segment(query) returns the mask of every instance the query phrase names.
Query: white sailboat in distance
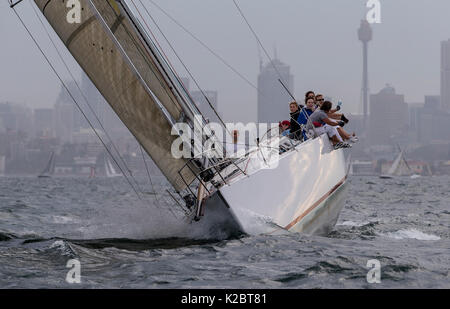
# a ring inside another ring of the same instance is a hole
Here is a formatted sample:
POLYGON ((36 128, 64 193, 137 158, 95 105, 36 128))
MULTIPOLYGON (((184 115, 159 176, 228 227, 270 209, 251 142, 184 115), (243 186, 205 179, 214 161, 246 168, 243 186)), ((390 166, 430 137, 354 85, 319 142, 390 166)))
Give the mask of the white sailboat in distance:
POLYGON ((105 173, 106 177, 111 178, 124 176, 121 173, 117 172, 114 166, 109 158, 105 154, 105 164, 104 169, 105 167, 105 173))
MULTIPOLYGON (((186 210, 186 216, 191 224, 205 224, 215 230, 250 234, 257 233, 296 232, 325 235, 332 230, 345 203, 348 170, 343 148, 335 151, 326 135, 303 142, 291 140, 287 137, 267 136, 246 151, 245 155, 237 159, 205 157, 188 159, 174 157, 171 152, 173 143, 181 137, 187 145, 192 142, 179 132, 172 135, 175 124, 182 122, 193 128, 197 126, 205 127, 207 121, 194 115, 201 114, 175 72, 154 40, 130 7, 135 1, 113 0, 80 0, 82 10, 80 23, 69 23, 66 17, 70 9, 65 1, 55 0, 33 0, 68 50, 123 122, 153 160, 173 188, 167 192, 174 198, 174 207, 181 207, 186 210), (274 166, 266 158, 275 153, 279 158, 274 166)), ((214 141, 216 155, 224 152, 222 144, 210 130, 192 138, 202 141, 214 141)))
POLYGON ((388 174, 382 174, 381 173, 380 178, 385 179, 390 179, 398 176, 402 176, 405 175, 404 171, 406 166, 407 171, 406 175, 412 175, 412 172, 413 173, 406 160, 404 157, 404 150, 400 149, 400 147, 399 146, 400 151, 387 173, 388 174))
POLYGON ((45 168, 38 176, 38 178, 49 178, 54 174, 55 168, 55 154, 53 151, 50 156, 49 160, 45 168))

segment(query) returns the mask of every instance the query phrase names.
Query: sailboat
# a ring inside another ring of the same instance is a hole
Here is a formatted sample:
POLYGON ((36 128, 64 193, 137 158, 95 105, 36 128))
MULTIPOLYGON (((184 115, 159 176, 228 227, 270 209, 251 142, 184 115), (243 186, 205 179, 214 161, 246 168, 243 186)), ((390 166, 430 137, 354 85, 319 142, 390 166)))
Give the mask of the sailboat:
POLYGON ((69 23, 66 18, 69 10, 64 1, 34 0, 36 5, 69 51, 106 100, 165 176, 172 188, 168 191, 174 200, 174 205, 180 205, 187 209, 186 216, 190 224, 204 224, 213 230, 253 234, 296 232, 324 235, 332 230, 345 203, 348 170, 344 149, 335 150, 327 137, 323 135, 304 142, 299 142, 271 135, 259 141, 238 159, 220 158, 225 151, 222 142, 212 130, 206 129, 207 122, 204 118, 195 116, 202 115, 162 51, 130 7, 130 1, 118 0, 80 0, 82 10, 80 23, 69 23), (212 150, 217 156, 187 158, 172 156, 172 144, 180 138, 189 146, 192 140, 215 141, 212 150), (181 132, 173 129, 177 123, 185 123, 191 128, 199 126, 206 130, 188 139, 181 132), (267 159, 275 154, 276 162, 267 159))
POLYGON ((111 178, 115 177, 119 177, 123 175, 122 174, 117 172, 113 165, 108 157, 105 156, 105 173, 106 177, 111 178))
POLYGON ((50 156, 49 160, 45 168, 38 176, 38 178, 47 178, 51 177, 54 173, 55 167, 55 154, 53 151, 50 156))
POLYGON ((397 156, 387 173, 388 174, 384 174, 380 175, 380 178, 386 179, 390 179, 397 176, 403 176, 405 175, 404 171, 406 169, 402 166, 406 166, 408 172, 406 175, 411 175, 412 171, 404 157, 404 150, 400 150, 400 152, 397 156))

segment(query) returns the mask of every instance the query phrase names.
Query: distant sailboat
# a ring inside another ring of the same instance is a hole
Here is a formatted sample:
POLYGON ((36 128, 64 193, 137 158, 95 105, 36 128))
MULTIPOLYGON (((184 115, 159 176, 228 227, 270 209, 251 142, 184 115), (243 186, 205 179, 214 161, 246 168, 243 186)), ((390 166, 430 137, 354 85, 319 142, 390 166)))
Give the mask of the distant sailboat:
POLYGON ((40 178, 47 178, 51 177, 54 173, 55 167, 55 155, 53 151, 50 156, 50 158, 45 169, 37 176, 40 178))
POLYGON ((404 157, 404 150, 401 150, 400 152, 394 161, 387 174, 383 174, 379 177, 385 179, 390 179, 396 176, 405 176, 403 172, 404 168, 402 163, 404 163, 408 170, 408 175, 412 175, 412 171, 404 157))
POLYGON ((105 171, 106 177, 110 178, 113 177, 117 177, 124 176, 120 173, 118 173, 111 162, 108 157, 105 157, 105 171))

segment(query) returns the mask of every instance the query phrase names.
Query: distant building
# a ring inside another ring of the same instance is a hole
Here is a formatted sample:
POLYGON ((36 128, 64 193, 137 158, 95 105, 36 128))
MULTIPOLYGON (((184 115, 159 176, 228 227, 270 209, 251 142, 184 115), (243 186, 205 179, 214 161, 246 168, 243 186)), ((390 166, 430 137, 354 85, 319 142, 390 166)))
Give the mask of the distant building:
POLYGON ((425 102, 424 100, 425 107, 432 109, 437 110, 440 108, 441 97, 437 95, 429 95, 425 96, 425 102))
MULTIPOLYGON (((87 105, 84 111, 85 113, 91 121, 93 125, 96 129, 100 129, 101 127, 96 118, 98 118, 102 124, 105 122, 106 108, 108 104, 98 90, 87 76, 83 73, 82 79, 81 88, 89 103, 90 109, 87 105), (92 114, 95 113, 96 117, 92 114)), ((90 128, 90 126, 84 118, 84 116, 80 113, 78 113, 80 118, 79 123, 81 128, 90 128)), ((83 107, 85 104, 83 101, 83 107)))
POLYGON ((61 143, 72 143, 73 139, 74 125, 74 109, 73 104, 69 104, 62 102, 57 102, 54 107, 54 117, 55 133, 55 137, 59 138, 61 143))
POLYGON ((441 42, 441 108, 446 111, 450 111, 450 40, 441 42))
POLYGON ((345 130, 349 132, 354 132, 358 135, 362 135, 364 132, 364 115, 356 115, 350 114, 345 116, 351 121, 345 126, 345 130))
POLYGON ((40 108, 34 110, 34 130, 37 138, 38 137, 54 137, 54 130, 53 132, 54 124, 54 110, 49 108, 40 108))
POLYGON ((404 95, 397 94, 394 88, 388 85, 377 94, 370 96, 369 138, 371 143, 377 145, 389 145, 399 140, 404 140, 407 135, 408 119, 408 106, 404 100, 404 95))
MULTIPOLYGON (((365 176, 374 175, 375 173, 375 169, 374 162, 370 161, 361 161, 357 160, 352 162, 350 169, 350 174, 352 175, 361 176, 365 176)), ((364 115, 361 116, 364 117, 364 115)))
MULTIPOLYGON (((260 73, 258 77, 258 123, 273 123, 289 119, 289 102, 293 100, 289 94, 282 85, 279 80, 281 79, 292 94, 294 93, 294 78, 290 71, 290 67, 277 59, 274 59, 273 62, 261 67, 260 73)), ((298 102, 299 104, 303 104, 303 102, 298 102)))
POLYGON ((363 129, 364 133, 366 130, 366 126, 368 118, 369 111, 368 110, 369 104, 368 100, 369 88, 368 60, 368 47, 369 43, 373 38, 373 32, 370 25, 367 20, 362 20, 360 27, 358 30, 358 39, 362 42, 363 46, 363 81, 362 85, 363 111, 364 118, 363 125, 364 125, 363 129))
POLYGON ((31 109, 25 106, 14 103, 6 102, 4 103, 0 103, 0 131, 20 131, 28 134, 32 134, 33 128, 32 124, 33 122, 33 114, 31 109))
POLYGON ((424 143, 429 143, 433 141, 450 141, 450 113, 440 109, 439 106, 439 96, 425 96, 425 102, 423 108, 419 111, 417 127, 418 137, 419 142, 424 143))
POLYGON ((192 99, 195 103, 199 109, 203 116, 209 120, 209 122, 214 122, 219 123, 220 121, 216 114, 211 107, 212 106, 218 114, 218 92, 210 90, 196 91, 190 89, 190 79, 185 77, 181 77, 180 80, 185 89, 190 95, 192 99))
POLYGON ((191 91, 191 96, 194 101, 198 107, 200 111, 204 116, 206 118, 211 122, 220 122, 216 114, 213 110, 210 105, 211 104, 218 113, 218 91, 203 91, 203 93, 200 91, 191 91))
POLYGON ((97 134, 92 130, 93 129, 89 129, 85 128, 87 129, 80 129, 80 130, 73 133, 73 143, 78 144, 94 144, 98 145, 102 148, 102 145, 99 140, 97 135, 98 134, 103 139, 105 139, 105 135, 102 131, 97 129, 97 134))
POLYGON ((410 142, 418 142, 419 140, 419 131, 421 114, 422 114, 424 106, 424 103, 408 103, 408 113, 409 117, 408 124, 409 131, 408 138, 410 142))

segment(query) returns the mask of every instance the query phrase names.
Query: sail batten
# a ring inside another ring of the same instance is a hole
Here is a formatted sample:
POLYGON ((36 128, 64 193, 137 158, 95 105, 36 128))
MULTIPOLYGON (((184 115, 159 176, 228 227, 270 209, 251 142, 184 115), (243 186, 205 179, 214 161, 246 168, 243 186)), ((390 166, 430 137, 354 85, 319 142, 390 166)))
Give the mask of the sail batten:
MULTIPOLYGON (((172 125, 183 117, 183 109, 154 60, 148 53, 135 30, 126 18, 122 16, 117 3, 113 0, 80 0, 82 9, 81 24, 71 24, 65 19, 69 10, 64 1, 33 0, 72 55, 122 121, 143 147, 172 185, 177 192, 186 188, 186 183, 190 183, 196 176, 187 169, 182 168, 187 164, 192 164, 183 159, 177 159, 172 156, 171 151, 172 142, 179 136, 171 136, 172 125)), ((192 170, 197 171, 196 166, 191 166, 192 170)))

